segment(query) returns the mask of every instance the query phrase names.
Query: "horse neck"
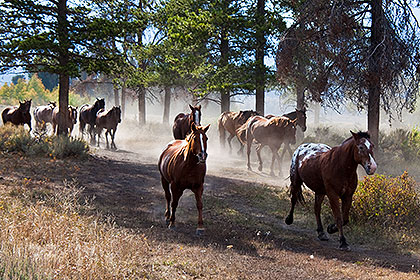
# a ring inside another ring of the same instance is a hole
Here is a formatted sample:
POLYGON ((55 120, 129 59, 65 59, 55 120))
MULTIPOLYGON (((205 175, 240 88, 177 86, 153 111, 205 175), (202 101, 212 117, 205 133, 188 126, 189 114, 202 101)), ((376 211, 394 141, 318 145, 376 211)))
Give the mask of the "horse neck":
POLYGON ((185 162, 195 164, 199 161, 198 160, 196 156, 194 156, 193 149, 193 135, 190 135, 191 138, 187 140, 186 138, 187 144, 185 147, 184 154, 184 161, 187 161, 185 162))
POLYGON ((349 139, 344 142, 339 146, 336 147, 335 152, 336 156, 335 161, 337 168, 342 168, 347 171, 350 167, 351 170, 356 170, 358 164, 357 163, 354 159, 354 139, 349 139))
POLYGON ((284 114, 283 116, 288 118, 292 120, 298 119, 297 118, 297 113, 298 112, 294 111, 287 114, 284 114))

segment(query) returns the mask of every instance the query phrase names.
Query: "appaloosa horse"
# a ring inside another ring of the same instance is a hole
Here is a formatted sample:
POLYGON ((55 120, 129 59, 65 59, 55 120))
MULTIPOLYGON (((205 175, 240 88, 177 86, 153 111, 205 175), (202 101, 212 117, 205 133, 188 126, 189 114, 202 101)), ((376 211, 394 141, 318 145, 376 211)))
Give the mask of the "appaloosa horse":
POLYGON ((118 123, 121 123, 121 110, 120 106, 114 106, 113 108, 107 111, 103 109, 99 110, 97 114, 96 123, 96 133, 98 136, 97 146, 99 147, 100 143, 100 139, 102 131, 105 127, 106 131, 105 133, 106 141, 106 146, 109 150, 108 133, 111 137, 111 149, 117 149, 114 141, 115 135, 117 129, 118 123))
POLYGON ((175 139, 184 140, 191 131, 191 125, 193 122, 197 126, 199 126, 201 122, 201 105, 195 106, 194 107, 190 105, 189 105, 191 112, 190 114, 180 113, 175 117, 173 127, 173 135, 175 139))
POLYGON ((159 157, 158 167, 161 175, 161 182, 165 193, 166 205, 165 217, 170 229, 175 226, 175 214, 178 202, 185 189, 190 189, 195 195, 198 212, 198 227, 196 233, 203 234, 202 203, 202 198, 204 178, 206 173, 207 145, 207 138, 206 133, 210 125, 205 127, 197 126, 193 122, 191 125, 191 132, 185 140, 174 140, 170 142, 159 157))
POLYGON ((289 225, 293 223, 293 214, 295 205, 298 201, 303 202, 302 187, 303 182, 309 188, 315 192, 315 203, 314 208, 317 224, 318 239, 325 241, 329 238, 324 231, 320 215, 322 202, 325 196, 328 197, 335 220, 335 224, 332 224, 327 227, 327 232, 331 234, 338 231, 340 239, 339 242, 339 248, 343 250, 349 250, 349 246, 347 243, 343 233, 343 226, 349 222, 349 212, 352 202, 352 197, 356 189, 358 181, 357 170, 358 163, 362 166, 368 175, 374 174, 377 167, 373 154, 373 144, 371 143, 369 134, 365 132, 361 132, 355 133, 351 132, 352 136, 344 141, 341 145, 331 148, 327 145, 310 143, 299 146, 293 155, 290 171, 290 176, 291 184, 290 188, 291 200, 291 208, 289 213, 284 222, 289 225), (341 200, 341 212, 340 209, 340 198, 341 200))
MULTIPOLYGON (((267 119, 261 116, 255 116, 248 120, 246 130, 247 162, 248 169, 251 170, 250 157, 251 147, 252 143, 256 143, 257 147, 256 149, 259 162, 258 170, 262 171, 263 164, 260 153, 262 148, 267 145, 272 150, 272 161, 270 174, 274 176, 274 163, 277 158, 279 165, 282 163, 278 154, 278 150, 283 142, 296 143, 295 133, 296 135, 296 121, 283 117, 274 117, 270 119, 267 119)), ((280 173, 281 175, 281 168, 280 173)))
MULTIPOLYGON (((66 134, 71 135, 74 125, 77 121, 77 107, 69 106, 68 105, 68 109, 64 114, 64 126, 63 130, 64 130, 66 134)), ((59 123, 59 107, 55 107, 53 110, 52 114, 52 118, 53 134, 58 133, 57 128, 57 127, 59 123)))
MULTIPOLYGON (((226 130, 230 134, 227 139, 230 149, 230 153, 232 150, 231 140, 236 136, 237 136, 236 131, 239 127, 246 123, 248 119, 254 116, 259 115, 258 112, 251 110, 244 110, 246 111, 232 112, 225 112, 221 114, 218 120, 218 124, 219 136, 220 143, 224 148, 226 135, 226 130)), ((244 146, 240 140, 239 142, 241 146, 238 154, 242 153, 244 146)))
POLYGON ((19 102, 19 106, 9 106, 5 108, 2 112, 2 118, 4 125, 8 122, 10 122, 15 125, 22 125, 27 124, 29 127, 30 132, 31 130, 31 113, 30 115, 31 100, 24 100, 24 102, 19 102))
POLYGON ((93 105, 91 105, 85 104, 81 106, 79 114, 79 134, 80 132, 82 139, 83 137, 85 127, 87 123, 89 126, 89 133, 91 141, 91 143, 94 143, 95 141, 94 129, 96 121, 96 115, 99 110, 105 108, 105 100, 103 99, 98 99, 98 97, 93 105))
POLYGON ((33 113, 37 130, 45 130, 46 128, 47 123, 51 123, 52 125, 52 113, 54 109, 56 106, 56 102, 50 102, 49 104, 41 106, 36 107, 33 113))

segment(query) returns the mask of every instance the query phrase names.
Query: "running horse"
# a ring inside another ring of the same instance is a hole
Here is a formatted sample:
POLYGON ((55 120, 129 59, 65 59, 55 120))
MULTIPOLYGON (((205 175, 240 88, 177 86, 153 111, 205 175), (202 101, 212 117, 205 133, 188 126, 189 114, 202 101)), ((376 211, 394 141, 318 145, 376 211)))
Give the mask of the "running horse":
POLYGON ((315 201, 314 208, 317 224, 317 228, 318 238, 323 241, 328 240, 328 236, 324 231, 320 215, 322 203, 325 195, 328 197, 335 220, 335 224, 331 224, 326 228, 329 234, 339 231, 339 248, 342 250, 350 250, 343 233, 343 226, 349 222, 349 213, 352 202, 352 197, 358 184, 357 167, 360 164, 368 175, 373 175, 378 167, 374 159, 373 150, 374 145, 371 143, 369 134, 365 132, 361 132, 355 133, 351 132, 352 136, 344 141, 341 145, 331 148, 327 145, 310 143, 300 145, 294 153, 290 169, 290 176, 291 184, 290 188, 291 202, 291 208, 289 213, 284 222, 289 225, 293 223, 293 214, 295 205, 298 201, 303 203, 302 186, 303 183, 315 193, 315 201), (341 212, 340 209, 340 198, 341 200, 341 212))
POLYGON ((4 125, 8 122, 10 122, 15 125, 22 125, 27 124, 29 127, 29 131, 31 131, 31 116, 30 111, 31 103, 31 99, 29 100, 24 100, 24 102, 19 102, 19 106, 9 106, 5 108, 2 112, 2 118, 4 125))
POLYGON ((198 212, 198 226, 196 232, 199 235, 204 232, 202 214, 202 198, 204 178, 206 173, 207 145, 207 138, 206 134, 210 125, 204 127, 196 126, 194 122, 191 125, 191 133, 187 136, 185 140, 174 140, 168 144, 162 153, 159 158, 158 166, 161 176, 161 182, 165 193, 166 205, 165 217, 169 228, 175 227, 175 214, 178 202, 185 189, 189 189, 195 194, 196 204, 198 212))
MULTIPOLYGON (((66 134, 71 135, 74 125, 77 121, 77 107, 74 107, 69 105, 67 111, 63 113, 64 119, 63 126, 64 124, 63 130, 64 130, 66 134)), ((57 128, 59 124, 59 107, 55 107, 53 110, 52 114, 52 118, 53 134, 58 133, 57 128)))
POLYGON ((96 115, 99 110, 105 108, 105 100, 103 99, 98 99, 98 97, 93 105, 91 105, 85 104, 81 106, 79 114, 79 134, 80 132, 82 139, 83 137, 85 127, 87 123, 89 126, 89 134, 91 139, 91 143, 94 143, 95 141, 94 129, 96 121, 96 115))
POLYGON ((173 133, 174 139, 182 140, 186 138, 186 137, 191 131, 191 124, 194 122, 196 126, 200 126, 201 120, 201 105, 195 106, 188 105, 190 106, 191 112, 190 114, 180 113, 175 117, 173 127, 173 133))
POLYGON ((107 111, 103 109, 99 110, 97 114, 96 121, 96 130, 95 132, 98 136, 98 140, 97 145, 99 148, 100 137, 103 129, 106 129, 105 135, 106 141, 106 146, 109 150, 108 133, 111 138, 111 149, 117 149, 114 141, 115 135, 117 129, 118 123, 121 123, 121 110, 120 106, 113 106, 113 108, 107 111))
POLYGON ((41 106, 36 107, 33 113, 37 130, 45 130, 46 128, 47 123, 51 123, 52 125, 52 113, 54 109, 56 106, 56 102, 50 102, 49 104, 41 106))
POLYGON ((259 162, 258 170, 262 172, 263 163, 260 152, 264 146, 269 146, 272 152, 272 161, 270 170, 270 174, 274 176, 274 163, 277 158, 279 165, 282 163, 278 154, 278 150, 283 142, 288 142, 294 144, 296 143, 296 120, 291 120, 285 117, 274 117, 270 119, 260 116, 253 116, 246 124, 246 133, 245 131, 246 138, 247 152, 247 162, 248 170, 252 170, 250 163, 250 155, 252 143, 257 143, 257 147, 256 150, 259 162))
MULTIPOLYGON (((219 136, 220 143, 224 148, 226 135, 226 130, 230 134, 227 139, 230 149, 230 153, 232 150, 231 140, 236 136, 237 136, 236 131, 239 127, 246 123, 248 119, 259 114, 258 112, 251 110, 244 110, 246 111, 232 112, 225 112, 221 114, 218 120, 218 124, 219 136)), ((240 140, 239 142, 241 146, 238 154, 242 153, 244 146, 240 140)))

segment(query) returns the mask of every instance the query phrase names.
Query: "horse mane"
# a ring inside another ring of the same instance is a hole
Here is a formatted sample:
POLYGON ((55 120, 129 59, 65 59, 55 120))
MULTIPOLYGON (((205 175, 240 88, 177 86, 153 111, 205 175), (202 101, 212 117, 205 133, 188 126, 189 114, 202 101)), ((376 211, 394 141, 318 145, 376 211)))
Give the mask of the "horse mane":
MULTIPOLYGON (((355 133, 359 138, 363 138, 371 140, 370 139, 370 134, 368 132, 364 132, 360 131, 356 133, 355 133)), ((352 139, 353 139, 353 136, 348 137, 350 138, 345 139, 342 143, 343 144, 352 139)))
POLYGON ((285 122, 291 119, 283 117, 275 117, 270 119, 269 118, 269 123, 267 124, 272 125, 273 125, 277 126, 284 123, 285 122))

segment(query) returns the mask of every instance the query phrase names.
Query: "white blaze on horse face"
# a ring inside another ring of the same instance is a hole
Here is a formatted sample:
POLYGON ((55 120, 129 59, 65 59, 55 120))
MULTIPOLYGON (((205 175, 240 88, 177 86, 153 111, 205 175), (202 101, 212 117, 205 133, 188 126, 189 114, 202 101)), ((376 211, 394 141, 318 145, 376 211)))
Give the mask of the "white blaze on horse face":
POLYGON ((364 138, 365 142, 364 143, 368 150, 370 150, 371 146, 371 142, 370 144, 369 140, 365 139, 364 138))
POLYGON ((200 138, 201 150, 203 154, 205 153, 203 141, 203 136, 204 135, 200 134, 200 138))
POLYGON ((377 168, 377 165, 374 159, 370 153, 369 155, 369 161, 366 165, 365 170, 366 171, 368 175, 370 175, 374 174, 377 168))
POLYGON ((195 120, 194 120, 196 125, 200 125, 199 115, 200 113, 197 109, 195 112, 195 120))

